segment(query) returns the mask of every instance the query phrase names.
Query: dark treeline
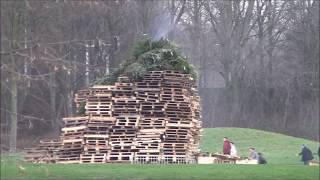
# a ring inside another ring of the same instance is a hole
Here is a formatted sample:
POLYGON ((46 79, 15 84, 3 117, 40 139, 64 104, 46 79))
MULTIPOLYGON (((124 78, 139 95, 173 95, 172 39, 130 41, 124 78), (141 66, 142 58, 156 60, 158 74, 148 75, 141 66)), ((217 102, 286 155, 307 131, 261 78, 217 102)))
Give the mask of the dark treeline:
POLYGON ((319 1, 311 0, 292 0, 288 1, 268 0, 235 0, 231 1, 193 0, 167 0, 159 1, 145 0, 76 1, 66 0, 44 1, 23 0, 25 1, 1 1, 1 149, 10 149, 14 152, 18 143, 18 148, 29 146, 40 138, 57 136, 62 122, 60 118, 76 114, 73 99, 74 93, 78 90, 92 85, 98 78, 110 73, 124 61, 131 57, 134 44, 140 39, 148 38, 157 39, 165 37, 173 41, 181 47, 183 52, 198 71, 198 81, 202 104, 203 127, 231 126, 263 129, 311 139, 319 139, 319 1))

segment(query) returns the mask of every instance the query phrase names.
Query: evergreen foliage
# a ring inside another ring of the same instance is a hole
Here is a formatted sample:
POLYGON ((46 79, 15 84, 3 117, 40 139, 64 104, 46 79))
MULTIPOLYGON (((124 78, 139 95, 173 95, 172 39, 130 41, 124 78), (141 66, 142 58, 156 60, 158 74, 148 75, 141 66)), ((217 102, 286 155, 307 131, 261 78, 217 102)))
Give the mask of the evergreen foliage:
POLYGON ((120 65, 121 66, 109 75, 102 78, 95 82, 95 84, 100 84, 109 85, 115 83, 117 79, 120 75, 128 76, 130 80, 135 81, 139 81, 148 71, 163 70, 173 70, 180 71, 184 73, 189 74, 196 80, 196 73, 192 65, 188 63, 186 59, 182 54, 177 46, 171 42, 166 39, 161 39, 158 41, 152 41, 148 38, 147 40, 139 41, 134 49, 133 55, 133 59, 128 60, 120 65))
POLYGON ((78 110, 78 114, 82 116, 86 115, 85 114, 85 110, 86 112, 85 108, 86 102, 84 101, 82 102, 81 102, 78 110))

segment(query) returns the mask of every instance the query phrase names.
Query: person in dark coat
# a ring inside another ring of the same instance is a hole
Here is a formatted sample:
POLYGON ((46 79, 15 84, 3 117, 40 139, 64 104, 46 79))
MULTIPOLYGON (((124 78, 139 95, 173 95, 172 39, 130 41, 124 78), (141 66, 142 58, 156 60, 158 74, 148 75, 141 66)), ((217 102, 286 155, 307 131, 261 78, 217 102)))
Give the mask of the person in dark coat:
POLYGON ((164 131, 164 133, 160 135, 160 138, 161 142, 165 142, 164 141, 166 138, 166 133, 164 131))
POLYGON ((224 140, 223 150, 223 154, 228 155, 230 155, 231 151, 231 147, 230 140, 226 137, 225 136, 223 140, 224 140))
POLYGON ((267 162, 265 158, 263 157, 262 153, 258 153, 258 164, 267 164, 267 162))
POLYGON ((309 165, 309 161, 313 159, 313 156, 311 151, 306 145, 302 145, 302 151, 298 154, 303 156, 302 157, 301 159, 304 163, 304 165, 309 165))

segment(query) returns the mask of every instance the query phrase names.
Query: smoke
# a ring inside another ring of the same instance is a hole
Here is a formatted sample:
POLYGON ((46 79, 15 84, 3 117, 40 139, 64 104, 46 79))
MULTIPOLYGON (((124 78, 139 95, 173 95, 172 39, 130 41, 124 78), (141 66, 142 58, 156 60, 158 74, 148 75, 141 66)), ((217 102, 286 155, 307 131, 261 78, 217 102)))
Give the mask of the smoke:
POLYGON ((168 38, 169 31, 170 32, 173 28, 173 27, 170 20, 170 16, 167 14, 163 14, 159 16, 155 19, 154 29, 155 27, 154 32, 155 32, 152 36, 152 40, 160 40, 162 38, 168 38))

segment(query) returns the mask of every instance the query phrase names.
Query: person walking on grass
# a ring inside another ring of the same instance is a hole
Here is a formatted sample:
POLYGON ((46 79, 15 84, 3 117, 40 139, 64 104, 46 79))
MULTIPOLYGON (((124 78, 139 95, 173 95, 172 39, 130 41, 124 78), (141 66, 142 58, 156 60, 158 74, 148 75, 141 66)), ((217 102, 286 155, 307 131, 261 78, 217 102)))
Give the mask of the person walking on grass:
POLYGON ((302 151, 298 154, 302 156, 301 159, 304 163, 304 165, 309 165, 309 161, 313 159, 313 156, 311 151, 307 146, 303 144, 302 147, 302 151))
POLYGON ((223 149, 223 154, 226 155, 230 155, 231 147, 230 140, 226 137, 224 137, 223 140, 224 140, 223 149))
POLYGON ((237 150, 235 145, 231 140, 230 144, 231 148, 230 149, 230 155, 233 156, 238 156, 237 150))

